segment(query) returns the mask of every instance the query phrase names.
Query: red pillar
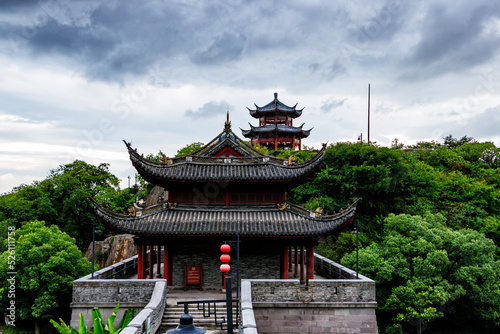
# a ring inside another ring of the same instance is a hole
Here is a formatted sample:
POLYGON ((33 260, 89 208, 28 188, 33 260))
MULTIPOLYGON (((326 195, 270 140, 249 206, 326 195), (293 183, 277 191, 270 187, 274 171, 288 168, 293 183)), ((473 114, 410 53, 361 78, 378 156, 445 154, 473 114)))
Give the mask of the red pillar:
POLYGON ((139 279, 143 279, 145 278, 143 274, 144 272, 144 259, 143 246, 141 245, 137 245, 138 255, 137 277, 139 279))
POLYGON ((281 272, 280 279, 288 279, 288 265, 289 261, 288 256, 288 247, 284 247, 283 252, 282 250, 281 272))
POLYGON ((302 283, 305 279, 304 274, 304 247, 302 246, 300 246, 300 265, 300 280, 302 283))
POLYGON ((309 280, 311 279, 314 279, 314 247, 312 246, 308 246, 307 249, 307 284, 309 284, 309 280))
POLYGON ((143 264, 144 262, 143 269, 143 273, 142 275, 145 280, 147 277, 147 268, 148 258, 147 253, 148 247, 145 245, 144 244, 142 248, 143 252, 143 264))
POLYGON ((299 247, 295 246, 295 265, 294 276, 297 277, 298 277, 298 271, 299 267, 298 256, 299 256, 298 252, 298 248, 299 247))
POLYGON ((167 281, 167 286, 172 286, 172 280, 171 263, 170 256, 169 252, 168 245, 165 244, 164 247, 164 272, 163 276, 167 281))
POLYGON ((157 264, 156 277, 161 277, 161 246, 159 245, 157 245, 157 256, 156 260, 157 264))
POLYGON ((149 279, 152 279, 153 277, 153 256, 154 248, 153 246, 149 246, 149 279))
POLYGON ((292 247, 288 247, 288 260, 289 262, 288 266, 288 270, 291 270, 293 263, 293 258, 292 247))

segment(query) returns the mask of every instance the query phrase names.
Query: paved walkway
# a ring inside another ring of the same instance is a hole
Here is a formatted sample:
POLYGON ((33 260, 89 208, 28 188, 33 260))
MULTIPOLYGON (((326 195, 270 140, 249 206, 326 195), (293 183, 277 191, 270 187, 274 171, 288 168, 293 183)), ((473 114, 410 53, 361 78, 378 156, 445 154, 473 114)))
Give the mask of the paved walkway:
MULTIPOLYGON (((226 292, 219 287, 208 287, 204 287, 202 291, 195 287, 190 287, 185 291, 180 287, 171 287, 167 295, 167 305, 177 305, 178 300, 179 301, 208 300, 209 299, 226 299, 226 292)), ((236 291, 237 290, 233 289, 232 294, 233 298, 236 298, 236 291)))

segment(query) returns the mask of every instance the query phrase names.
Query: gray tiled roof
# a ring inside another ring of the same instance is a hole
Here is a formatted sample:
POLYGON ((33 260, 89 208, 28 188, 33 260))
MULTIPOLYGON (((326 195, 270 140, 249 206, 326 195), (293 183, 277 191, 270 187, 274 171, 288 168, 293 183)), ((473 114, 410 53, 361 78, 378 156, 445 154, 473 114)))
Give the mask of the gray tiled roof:
POLYGON ((263 133, 270 132, 287 133, 297 135, 302 138, 308 137, 312 129, 306 130, 302 130, 303 124, 299 127, 295 127, 287 125, 281 124, 267 124, 262 126, 254 127, 249 122, 250 128, 251 126, 250 130, 242 130, 243 136, 247 137, 252 136, 253 133, 263 133))
POLYGON ((278 100, 278 94, 274 92, 274 100, 262 107, 255 105, 256 109, 253 110, 248 108, 250 115, 256 118, 259 118, 263 116, 263 114, 270 114, 274 113, 281 114, 285 114, 290 117, 295 118, 301 116, 303 109, 297 110, 296 105, 292 107, 286 105, 278 100))
MULTIPOLYGON (((239 143, 238 142, 235 136, 231 137, 232 132, 222 139, 215 143, 204 151, 199 154, 199 156, 203 156, 210 157, 214 155, 219 151, 225 147, 228 146, 232 148, 241 155, 245 157, 258 157, 255 153, 239 143)), ((263 154, 259 155, 262 156, 263 154)))
POLYGON ((313 217, 315 213, 301 207, 288 203, 286 209, 280 210, 277 205, 218 206, 188 205, 179 205, 173 209, 169 209, 164 205, 159 205, 157 209, 137 217, 120 215, 112 212, 95 203, 97 217, 112 228, 121 232, 130 233, 138 235, 161 235, 165 236, 180 235, 209 235, 226 236, 238 234, 242 236, 315 236, 327 234, 334 232, 350 222, 355 213, 357 200, 345 210, 335 215, 320 217, 313 217))
POLYGON ((164 163, 151 161, 138 154, 136 150, 132 149, 129 143, 126 143, 130 156, 131 161, 138 171, 142 176, 171 182, 180 181, 198 182, 231 181, 241 182, 250 181, 274 181, 281 182, 302 179, 319 168, 323 159, 325 151, 325 146, 311 159, 302 163, 294 165, 287 165, 285 160, 266 156, 234 158, 228 159, 221 157, 187 156, 180 159, 176 159, 171 163, 164 163))

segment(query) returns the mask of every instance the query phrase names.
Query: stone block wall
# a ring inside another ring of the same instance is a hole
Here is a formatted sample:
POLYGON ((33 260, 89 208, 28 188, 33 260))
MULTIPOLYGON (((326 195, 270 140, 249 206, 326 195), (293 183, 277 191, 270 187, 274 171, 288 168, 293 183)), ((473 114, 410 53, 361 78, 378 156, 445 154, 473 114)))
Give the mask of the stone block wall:
POLYGON ((146 280, 131 280, 121 279, 105 280, 89 279, 87 276, 73 282, 73 291, 71 307, 72 311, 70 326, 77 329, 80 319, 79 313, 84 314, 86 326, 92 327, 91 311, 93 307, 98 307, 104 319, 111 315, 117 304, 120 303, 120 308, 117 318, 120 319, 126 309, 135 309, 137 313, 144 308, 150 301, 156 282, 166 282, 162 279, 146 280))
POLYGON ((252 303, 272 303, 291 302, 302 303, 319 302, 342 303, 369 302, 376 302, 375 289, 375 284, 373 281, 339 280, 309 280, 309 287, 301 287, 298 280, 276 280, 271 284, 266 280, 261 281, 257 280, 252 280, 252 303))
MULTIPOLYGON (((218 287, 223 285, 223 277, 219 268, 222 263, 220 260, 221 253, 217 245, 213 246, 191 246, 180 247, 171 250, 173 263, 173 286, 184 286, 184 265, 195 266, 202 266, 203 274, 203 286, 216 286, 218 287)), ((240 256, 240 278, 273 279, 278 279, 280 276, 280 256, 278 252, 272 253, 264 253, 256 251, 250 255, 246 252, 240 256)), ((236 252, 232 250, 230 263, 231 267, 231 275, 236 278, 236 271, 237 265, 236 252)))
POLYGON ((310 305, 310 307, 292 307, 254 308, 255 319, 257 326, 258 334, 299 333, 346 333, 373 334, 378 333, 376 320, 373 308, 327 307, 323 307, 310 305))
POLYGON ((243 280, 242 285, 242 325, 244 334, 317 333, 360 333, 373 334, 378 333, 375 310, 377 306, 375 294, 375 282, 365 277, 360 279, 346 280, 309 280, 309 287, 301 286, 299 280, 243 280))
POLYGON ((141 305, 145 306, 148 302, 152 294, 155 283, 159 280, 151 280, 91 280, 80 282, 75 280, 73 287, 73 292, 72 305, 91 303, 95 303, 99 301, 98 303, 103 305, 108 304, 113 304, 116 306, 117 303, 124 305, 131 303, 135 305, 141 305))

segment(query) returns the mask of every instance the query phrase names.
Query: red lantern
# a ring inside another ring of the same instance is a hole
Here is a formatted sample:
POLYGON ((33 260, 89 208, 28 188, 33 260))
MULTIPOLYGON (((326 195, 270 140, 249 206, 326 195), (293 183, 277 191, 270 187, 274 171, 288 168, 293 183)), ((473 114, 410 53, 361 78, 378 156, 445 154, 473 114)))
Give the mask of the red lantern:
POLYGON ((230 270, 230 265, 226 263, 224 265, 223 263, 220 267, 220 269, 223 273, 227 274, 230 270))
POLYGON ((220 248, 223 253, 228 253, 231 249, 230 245, 226 244, 223 244, 220 248))
POLYGON ((226 263, 230 261, 231 258, 230 255, 226 254, 222 254, 220 257, 220 259, 221 261, 226 263))

